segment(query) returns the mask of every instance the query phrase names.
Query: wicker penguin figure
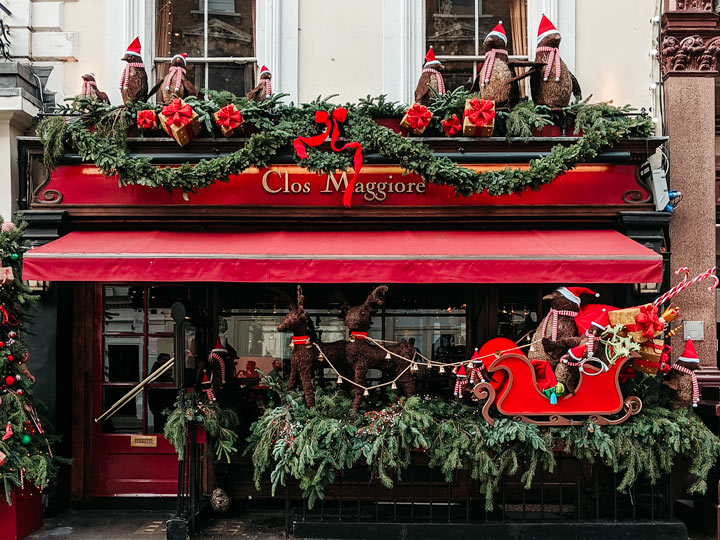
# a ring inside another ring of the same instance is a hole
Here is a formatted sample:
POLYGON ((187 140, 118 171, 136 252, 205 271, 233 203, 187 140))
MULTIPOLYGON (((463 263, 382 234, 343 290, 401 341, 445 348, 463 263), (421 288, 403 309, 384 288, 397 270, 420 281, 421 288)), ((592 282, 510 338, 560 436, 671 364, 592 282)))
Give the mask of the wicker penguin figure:
POLYGON ((496 107, 505 107, 514 105, 519 99, 519 89, 516 77, 509 65, 507 46, 507 37, 501 20, 486 37, 483 43, 486 52, 485 61, 480 67, 472 86, 471 91, 479 91, 482 98, 495 102, 496 107))
POLYGON ((106 93, 99 90, 97 86, 94 73, 87 73, 82 75, 83 83, 81 93, 81 97, 85 97, 95 99, 98 101, 110 104, 110 101, 106 93))
POLYGON ((431 45, 426 55, 425 62, 421 75, 415 91, 415 102, 428 106, 434 98, 433 90, 440 95, 446 94, 444 80, 440 71, 444 67, 435 57, 434 51, 431 45))
POLYGON ((560 33, 545 15, 543 15, 538 29, 536 56, 535 61, 545 63, 545 68, 532 72, 530 85, 533 102, 537 105, 543 105, 553 108, 560 108, 569 106, 571 95, 575 95, 576 101, 581 99, 581 91, 578 81, 561 59, 558 47, 561 41, 560 33))
POLYGON ((691 406, 696 407, 699 400, 699 389, 696 376, 694 372, 699 368, 699 359, 692 340, 688 340, 683 352, 672 366, 662 383, 674 391, 671 401, 671 408, 674 410, 691 406))
POLYGON ((148 80, 146 71, 141 56, 141 48, 139 38, 135 38, 135 40, 131 43, 122 59, 127 63, 122 74, 120 87, 122 96, 125 104, 132 101, 146 101, 148 96, 148 80))
POLYGON ((169 70, 165 77, 160 81, 158 81, 147 96, 151 96, 160 89, 160 96, 159 103, 165 104, 169 104, 173 98, 183 98, 190 95, 197 96, 198 92, 195 87, 186 77, 186 53, 176 54, 172 57, 169 70))
POLYGON ((247 94, 248 99, 255 102, 261 102, 273 95, 273 91, 271 82, 272 74, 270 70, 264 65, 260 69, 258 85, 247 94))

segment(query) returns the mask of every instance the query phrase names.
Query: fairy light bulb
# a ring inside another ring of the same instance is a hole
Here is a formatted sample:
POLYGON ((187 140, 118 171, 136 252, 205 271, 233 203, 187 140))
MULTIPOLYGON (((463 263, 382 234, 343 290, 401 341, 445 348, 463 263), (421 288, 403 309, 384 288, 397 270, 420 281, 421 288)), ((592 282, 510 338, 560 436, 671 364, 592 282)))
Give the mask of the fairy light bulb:
POLYGON ((392 381, 391 388, 393 390, 397 390, 398 387, 397 386, 395 381, 392 381))
POLYGON ((413 362, 411 366, 410 371, 418 371, 419 368, 418 367, 417 363, 413 362))
POLYGON ((336 382, 336 384, 338 384, 339 385, 343 383, 343 380, 341 376, 339 374, 336 382))
POLYGON ((365 389, 363 395, 364 397, 368 397, 369 396, 369 392, 368 389, 365 389))
POLYGON ((440 366, 439 371, 440 374, 444 374, 446 371, 444 367, 445 366, 440 366))
POLYGON ((386 360, 391 360, 392 356, 391 358, 391 353, 388 351, 385 357, 386 360))

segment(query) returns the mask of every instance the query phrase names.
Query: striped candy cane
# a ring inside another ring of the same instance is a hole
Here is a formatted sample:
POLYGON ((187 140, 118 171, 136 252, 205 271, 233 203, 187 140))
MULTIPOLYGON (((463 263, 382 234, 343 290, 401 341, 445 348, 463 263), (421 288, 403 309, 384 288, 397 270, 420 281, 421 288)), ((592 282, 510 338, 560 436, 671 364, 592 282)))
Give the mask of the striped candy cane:
POLYGON ((676 274, 684 272, 685 276, 681 282, 658 298, 652 303, 654 306, 658 307, 675 296, 686 288, 700 281, 709 277, 714 281, 713 285, 707 289, 711 290, 717 288, 720 284, 720 280, 715 274, 717 267, 713 267, 700 274, 693 279, 689 279, 689 270, 684 267, 677 270, 676 274))

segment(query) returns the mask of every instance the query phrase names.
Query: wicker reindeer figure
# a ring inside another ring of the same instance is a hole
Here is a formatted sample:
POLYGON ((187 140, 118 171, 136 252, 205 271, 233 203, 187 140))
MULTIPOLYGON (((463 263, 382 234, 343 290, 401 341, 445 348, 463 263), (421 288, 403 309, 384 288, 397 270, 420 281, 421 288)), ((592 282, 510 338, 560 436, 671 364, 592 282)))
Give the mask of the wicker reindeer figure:
POLYGON ((280 332, 292 331, 293 335, 291 339, 292 352, 290 358, 291 370, 288 383, 288 389, 293 390, 296 386, 298 378, 300 379, 307 407, 315 406, 313 380, 313 370, 321 363, 319 347, 335 368, 345 377, 350 377, 350 371, 345 360, 345 340, 340 340, 328 343, 320 343, 315 332, 311 317, 304 309, 304 297, 301 286, 297 285, 297 303, 291 303, 289 312, 276 329, 280 332))
MULTIPOLYGON (((408 365, 407 359, 412 359, 416 349, 407 341, 403 340, 399 343, 390 345, 385 348, 391 352, 389 359, 386 351, 365 339, 372 324, 372 318, 383 303, 388 286, 380 286, 373 290, 362 305, 350 308, 346 316, 346 325, 351 333, 350 340, 346 347, 346 357, 354 371, 354 382, 365 387, 368 370, 373 368, 390 373, 393 379, 405 370, 403 374, 397 381, 398 387, 402 389, 406 396, 413 396, 415 387, 413 378, 407 369, 408 365), (398 358, 396 354, 403 358, 398 358)), ((357 387, 354 390, 353 410, 358 410, 364 391, 357 387)))

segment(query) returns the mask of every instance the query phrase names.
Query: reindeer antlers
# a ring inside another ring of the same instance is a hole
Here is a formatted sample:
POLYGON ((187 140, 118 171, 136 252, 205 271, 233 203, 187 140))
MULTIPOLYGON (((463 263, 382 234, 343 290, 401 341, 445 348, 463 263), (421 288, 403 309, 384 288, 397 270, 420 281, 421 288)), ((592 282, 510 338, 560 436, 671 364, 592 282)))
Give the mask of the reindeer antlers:
POLYGON ((303 294, 301 285, 297 284, 297 306, 299 310, 303 310, 304 308, 303 304, 304 302, 304 296, 303 294))

